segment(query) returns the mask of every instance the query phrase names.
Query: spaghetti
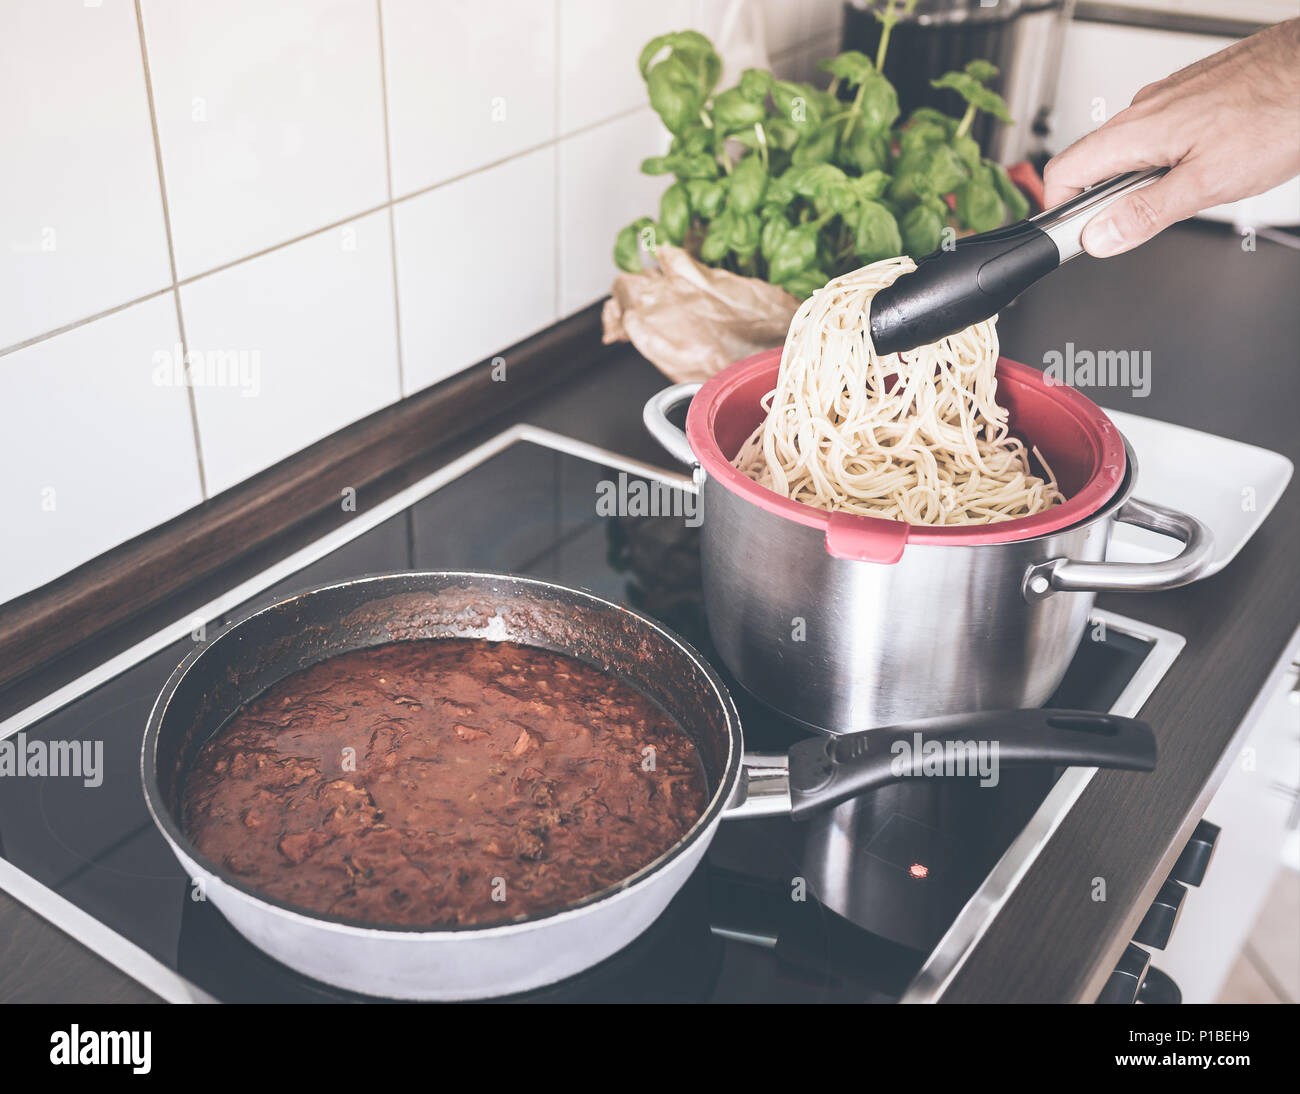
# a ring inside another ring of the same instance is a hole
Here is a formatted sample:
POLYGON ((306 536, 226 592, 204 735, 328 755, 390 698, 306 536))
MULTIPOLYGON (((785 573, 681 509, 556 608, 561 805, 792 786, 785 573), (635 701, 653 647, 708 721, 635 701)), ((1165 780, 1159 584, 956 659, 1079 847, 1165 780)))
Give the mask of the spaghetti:
POLYGON ((1032 515, 1064 500, 1050 470, 1037 452, 1047 478, 1033 474, 1025 445, 1009 433, 1006 410, 997 404, 995 370, 999 347, 993 320, 983 321, 935 344, 897 355, 877 356, 872 349, 869 326, 870 305, 875 293, 915 267, 907 256, 878 262, 833 280, 802 304, 790 325, 775 389, 762 399, 767 416, 732 459, 737 469, 780 495, 820 509, 850 511, 924 525, 984 524, 1032 515))

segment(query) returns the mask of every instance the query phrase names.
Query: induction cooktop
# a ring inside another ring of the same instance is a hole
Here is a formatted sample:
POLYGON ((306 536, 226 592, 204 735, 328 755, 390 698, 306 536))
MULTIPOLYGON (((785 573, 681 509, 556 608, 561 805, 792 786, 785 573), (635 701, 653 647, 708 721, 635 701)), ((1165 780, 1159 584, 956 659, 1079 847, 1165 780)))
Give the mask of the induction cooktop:
MULTIPOLYGON (((12 754, 78 754, 85 762, 80 775, 23 772, 0 778, 0 887, 165 999, 175 1001, 364 1001, 281 966, 248 943, 196 892, 150 820, 140 786, 139 757, 147 715, 164 682, 183 657, 252 605, 361 573, 446 569, 505 571, 575 586, 638 609, 672 627, 714 662, 736 697, 749 750, 782 750, 804 733, 735 686, 713 655, 703 614, 696 515, 689 479, 534 427, 516 426, 346 524, 0 724, 12 754)), ((878 790, 860 803, 866 818, 836 864, 836 885, 855 888, 852 920, 824 907, 809 880, 811 847, 825 848, 827 834, 781 818, 724 822, 704 864, 654 925, 626 949, 586 973, 523 997, 519 1001, 925 1001, 937 999, 1093 774, 1091 770, 1007 772, 994 793, 922 785, 878 790)), ((1053 704, 1135 715, 1183 645, 1181 636, 1098 610, 1053 704)))

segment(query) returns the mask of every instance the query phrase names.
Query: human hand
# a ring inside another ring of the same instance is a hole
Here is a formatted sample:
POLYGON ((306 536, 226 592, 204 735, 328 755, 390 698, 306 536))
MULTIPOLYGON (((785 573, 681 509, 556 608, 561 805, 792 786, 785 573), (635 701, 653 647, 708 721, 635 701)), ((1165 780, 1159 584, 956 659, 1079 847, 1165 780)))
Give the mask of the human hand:
POLYGON ((1300 18, 1268 28, 1139 91, 1126 109, 1052 159, 1044 168, 1045 202, 1050 208, 1096 183, 1123 172, 1158 166, 1173 168, 1166 176, 1113 204, 1088 224, 1081 239, 1086 250, 1096 258, 1119 254, 1141 244, 1172 224, 1213 206, 1261 193, 1300 173, 1300 18))

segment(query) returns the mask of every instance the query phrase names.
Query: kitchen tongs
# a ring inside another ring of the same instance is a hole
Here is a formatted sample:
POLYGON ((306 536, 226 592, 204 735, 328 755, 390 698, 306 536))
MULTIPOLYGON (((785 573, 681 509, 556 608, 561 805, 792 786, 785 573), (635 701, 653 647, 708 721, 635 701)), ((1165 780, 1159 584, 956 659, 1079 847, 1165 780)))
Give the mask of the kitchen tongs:
POLYGON ((1035 216, 1000 229, 963 238, 920 259, 916 271, 902 276, 874 296, 870 318, 872 341, 877 355, 903 352, 935 342, 996 314, 1031 284, 1082 252, 1081 236, 1085 225, 1110 204, 1162 177, 1169 169, 1161 167, 1121 174, 1035 216))

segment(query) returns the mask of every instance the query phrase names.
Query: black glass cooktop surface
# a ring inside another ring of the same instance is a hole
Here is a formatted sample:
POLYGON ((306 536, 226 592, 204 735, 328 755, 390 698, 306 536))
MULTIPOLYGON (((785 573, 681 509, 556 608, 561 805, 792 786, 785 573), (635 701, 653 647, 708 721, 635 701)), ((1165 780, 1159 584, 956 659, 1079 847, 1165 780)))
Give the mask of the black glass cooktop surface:
MULTIPOLYGON (((810 861, 810 848, 826 846, 812 827, 779 818, 724 822, 705 862, 660 919, 633 944, 592 970, 523 998, 547 1001, 891 1001, 899 998, 990 870, 1047 797, 1059 772, 1005 772, 996 790, 968 791, 975 780, 922 780, 905 790, 887 788, 872 795, 847 860, 837 865, 869 899, 856 901, 853 922, 821 904, 814 880, 827 869, 810 861)), ((140 788, 139 755, 147 714, 168 675, 193 646, 242 613, 238 605, 214 618, 179 622, 174 637, 134 663, 101 669, 81 683, 84 693, 4 722, 10 758, 52 754, 54 743, 76 744, 86 768, 79 777, 14 771, 0 779, 0 885, 165 997, 249 1001, 361 1000, 288 970, 243 940, 210 903, 193 900, 188 880, 150 819, 140 788)), ((412 504, 356 514, 355 536, 337 532, 324 553, 250 593, 248 604, 358 574, 413 569, 477 569, 524 574, 582 588, 654 615, 712 658, 701 602, 696 530, 684 504, 672 515, 606 515, 612 497, 623 514, 662 490, 646 491, 636 503, 638 474, 534 440, 507 439, 409 492, 412 504)), ((1118 621, 1088 635, 1055 704, 1107 711, 1151 665, 1153 640, 1118 621)), ((733 686, 749 750, 780 750, 802 733, 733 686)))

